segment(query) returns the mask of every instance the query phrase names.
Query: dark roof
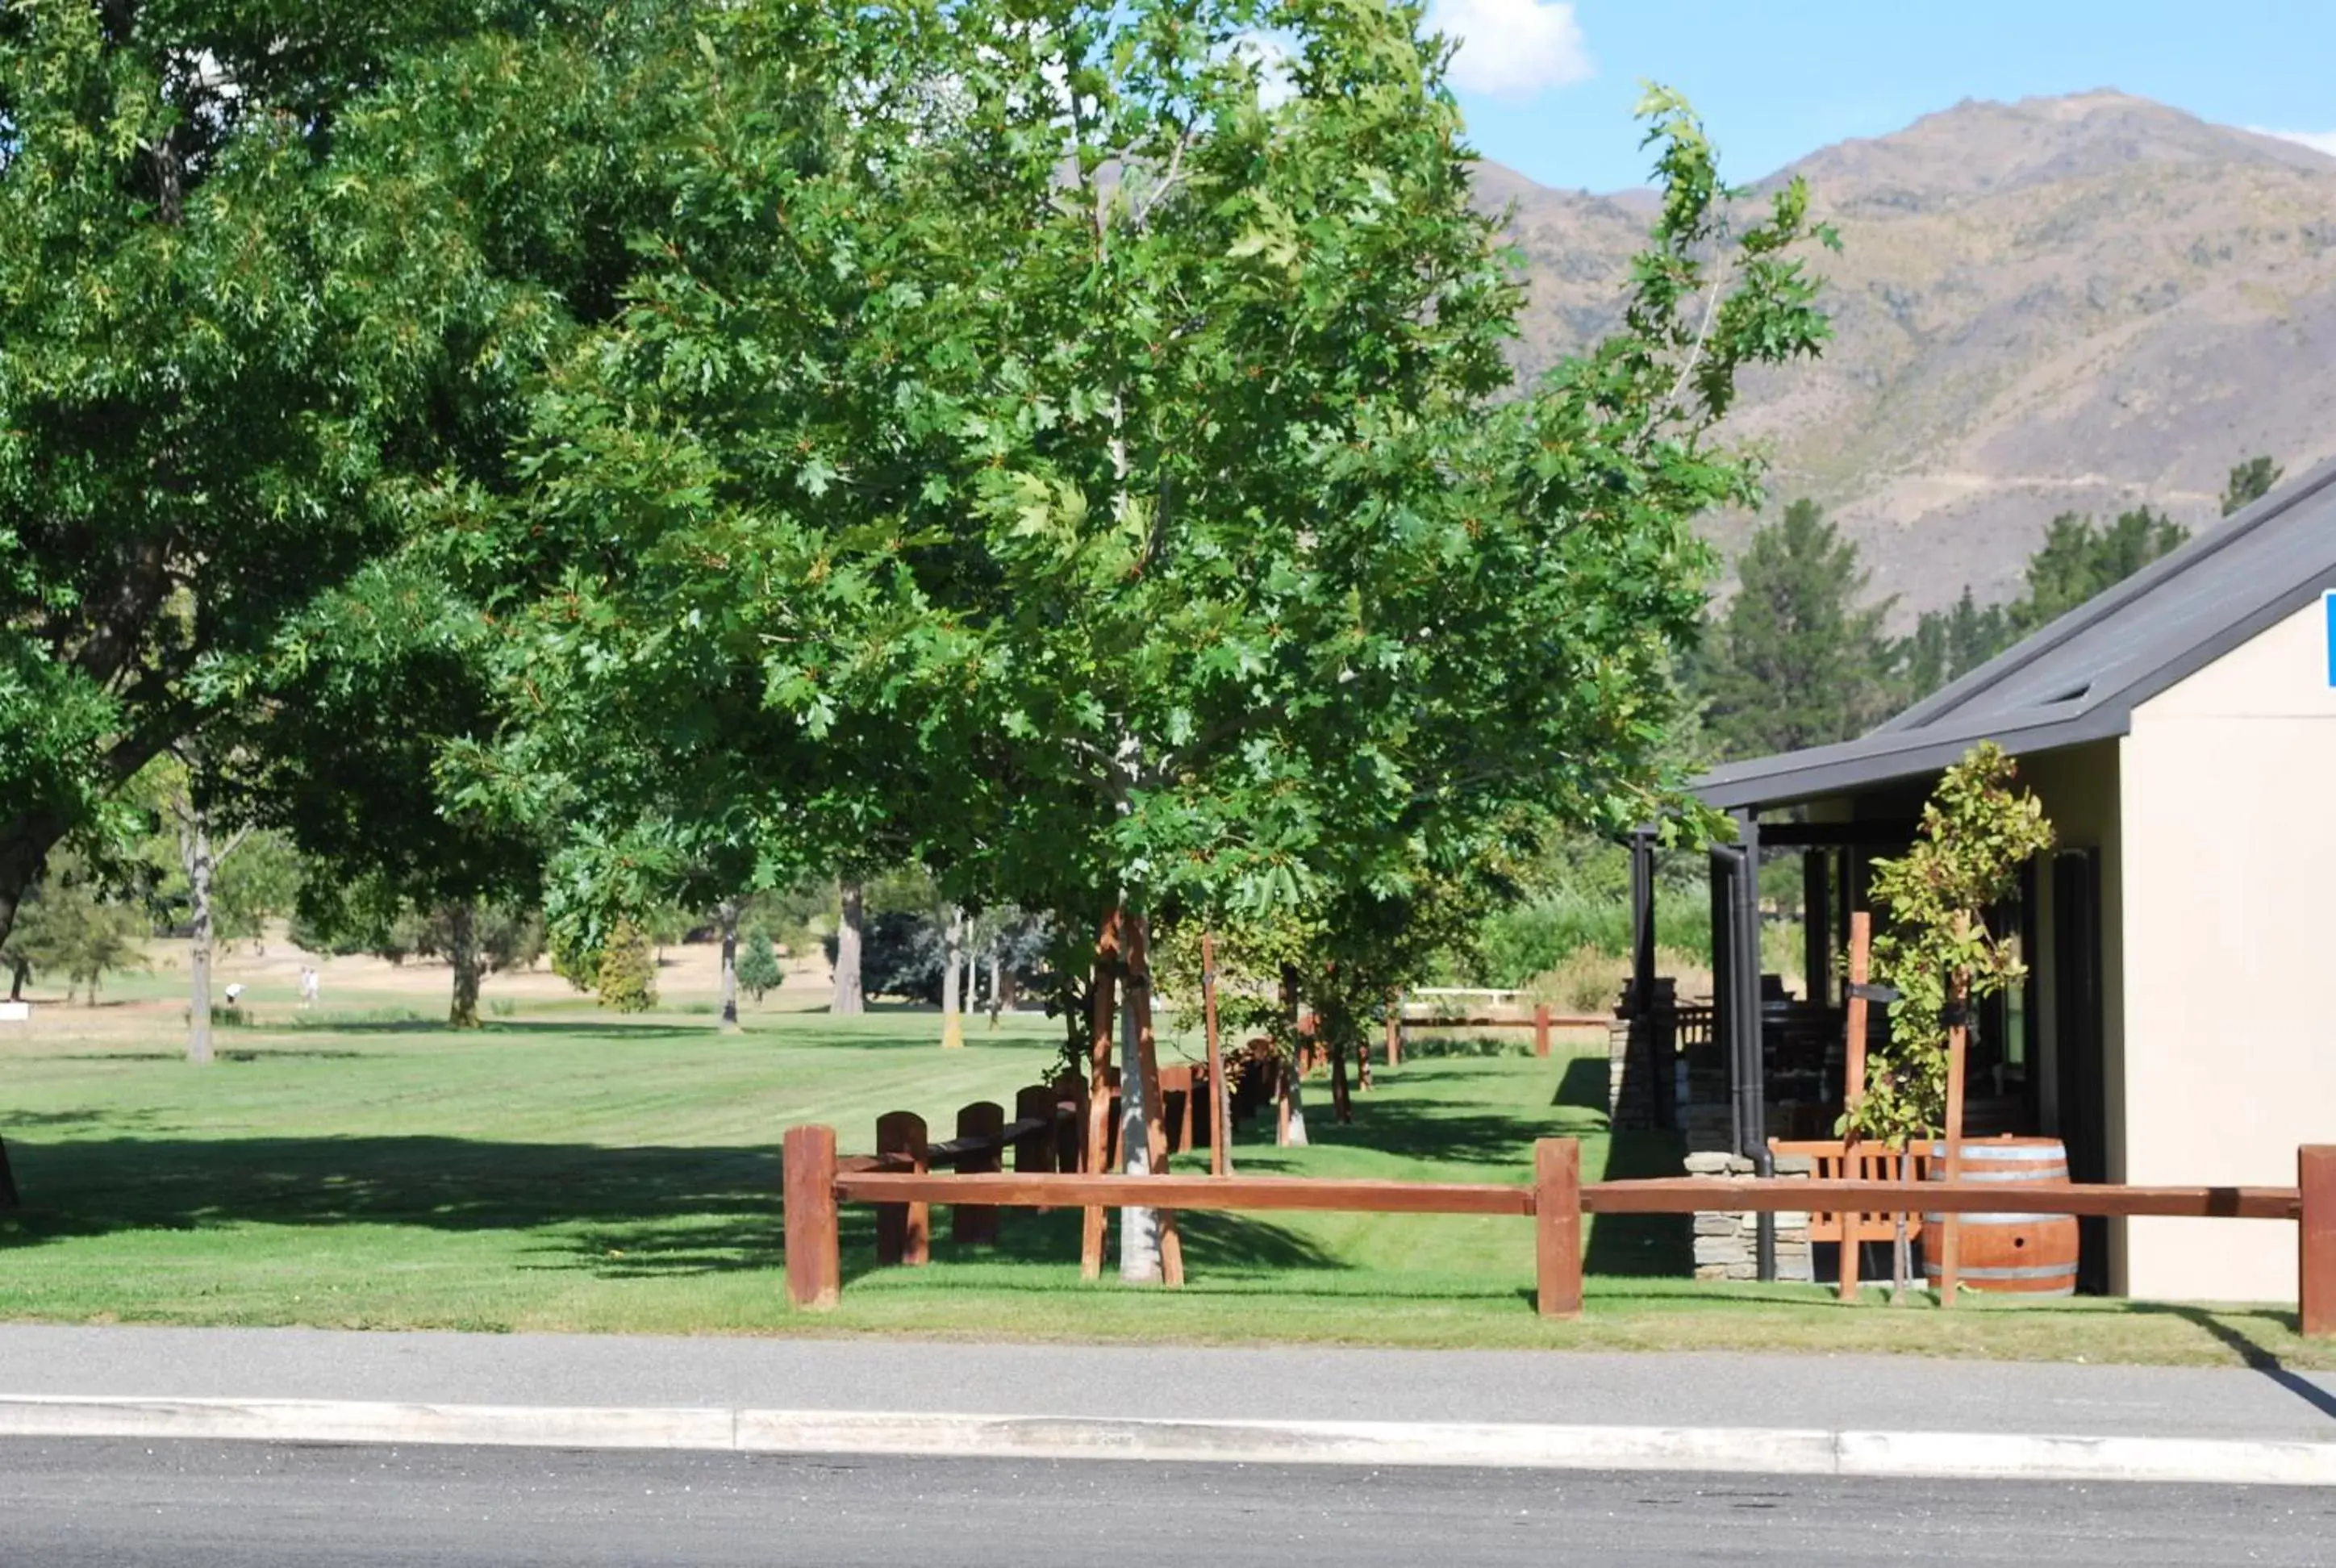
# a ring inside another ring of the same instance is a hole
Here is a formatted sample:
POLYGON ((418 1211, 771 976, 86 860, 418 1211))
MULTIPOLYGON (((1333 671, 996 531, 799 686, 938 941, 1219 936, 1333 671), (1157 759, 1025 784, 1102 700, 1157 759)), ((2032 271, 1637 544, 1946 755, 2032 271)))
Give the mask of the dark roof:
POLYGON ((1869 733, 1854 740, 1724 766, 1696 781, 1697 794, 1723 810, 1783 804, 1922 777, 1951 765, 1979 740, 1992 738, 2018 755, 2126 735, 2134 708, 2336 588, 2336 462, 2331 462, 2220 523, 1869 733))

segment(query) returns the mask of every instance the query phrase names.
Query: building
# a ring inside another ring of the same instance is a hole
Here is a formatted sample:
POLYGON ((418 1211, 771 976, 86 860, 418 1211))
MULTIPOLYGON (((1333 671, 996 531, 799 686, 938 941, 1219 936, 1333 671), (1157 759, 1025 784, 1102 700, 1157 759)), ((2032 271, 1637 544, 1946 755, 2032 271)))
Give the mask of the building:
MULTIPOLYGON (((1810 910, 1809 1008, 1834 1003, 1841 911, 1862 901, 1865 862, 1904 842, 1938 774, 1983 738, 2011 752, 2059 835, 2049 862, 2031 867, 2015 907, 1998 912, 2020 932, 2033 971, 2024 993, 2001 998, 1979 1021, 1969 1090, 1982 1131, 2035 1131, 2064 1138, 2075 1178, 2141 1183, 2292 1184, 2298 1144, 2336 1135, 2336 463, 2253 505, 1862 738, 1718 769, 1697 785, 1706 802, 1735 813, 1747 838, 1806 852, 1810 910)), ((2089 1289, 2156 1299, 2294 1300, 2298 1254, 2292 1227, 2254 1221, 2087 1221, 2082 1276, 2089 1289)), ((1758 1094, 1739 1095, 1735 1127, 1746 1153, 1794 1105, 1780 1093, 1773 1023, 1758 1094)), ((1717 860, 1715 908, 1738 929, 1714 945, 1757 955, 1741 939, 1748 896, 1717 860)), ((1771 1011, 1742 980, 1721 980, 1719 1008, 1749 1018, 1771 1011)))

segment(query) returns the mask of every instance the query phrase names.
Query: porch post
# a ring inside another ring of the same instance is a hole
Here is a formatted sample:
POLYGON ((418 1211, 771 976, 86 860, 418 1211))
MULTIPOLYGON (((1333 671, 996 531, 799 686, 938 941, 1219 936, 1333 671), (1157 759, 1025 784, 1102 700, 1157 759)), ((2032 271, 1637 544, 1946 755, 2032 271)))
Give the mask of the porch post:
MULTIPOLYGON (((1736 986, 1739 1011, 1737 1028, 1742 1042, 1743 1107, 1741 1115, 1744 1141, 1739 1152, 1752 1161, 1757 1174, 1764 1178, 1774 1174, 1765 1123, 1765 1045, 1763 1035, 1759 906, 1759 826, 1756 811, 1748 808, 1735 813, 1742 858, 1737 887, 1737 941, 1736 986)), ((1776 1279, 1775 1214, 1763 1209, 1756 1217, 1756 1264, 1757 1279, 1767 1283, 1776 1279)))
POLYGON ((1832 999, 1832 976, 1830 855, 1823 849, 1803 850, 1805 996, 1812 1005, 1829 1006, 1832 999))
POLYGON ((1737 911, 1733 876, 1742 856, 1737 846, 1714 843, 1708 850, 1713 978, 1712 998, 1712 1040, 1720 1049, 1727 1066, 1730 1148, 1740 1152, 1745 1143, 1742 1054, 1736 1024, 1739 999, 1734 979, 1738 947, 1734 930, 1737 911))

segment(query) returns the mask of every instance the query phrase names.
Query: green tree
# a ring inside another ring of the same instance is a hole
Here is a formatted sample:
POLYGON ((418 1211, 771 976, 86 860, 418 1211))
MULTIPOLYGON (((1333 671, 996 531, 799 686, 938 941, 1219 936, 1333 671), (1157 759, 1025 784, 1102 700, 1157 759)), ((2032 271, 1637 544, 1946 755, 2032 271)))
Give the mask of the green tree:
MULTIPOLYGON (((2010 603, 1978 607, 1968 586, 1952 610, 1923 612, 1913 634, 1890 651, 1901 703, 1918 701, 2185 543, 2188 532, 2166 515, 2144 506, 2127 510, 2104 527, 2081 513, 2063 512, 2051 521, 2045 540, 2026 564, 2023 592, 2010 603)), ((2276 469, 2266 478, 2247 464, 2233 471, 2233 494, 2240 489, 2242 469, 2268 484, 2276 481, 2276 469)))
POLYGON ((1893 649, 1892 677, 1897 684, 1900 704, 1914 702, 1984 664, 2017 640, 2006 605, 1978 606, 1968 584, 1954 606, 1949 610, 1922 612, 1913 633, 1893 649))
MULTIPOLYGON (((739 7, 705 31, 725 68, 690 105, 695 132, 662 169, 678 190, 627 312, 564 360, 537 408, 534 504, 500 520, 527 695, 519 776, 556 775, 613 802, 608 842, 653 799, 675 823, 834 866, 889 833, 956 903, 1048 911, 1063 931, 1090 931, 1114 904, 1169 920, 1283 911, 1319 930, 1348 897, 1398 899, 1483 864, 1536 819, 1628 825, 1667 800, 1670 660, 1698 618, 1708 563, 1692 520, 1753 496, 1753 471, 1708 438, 1743 365, 1813 352, 1825 329, 1796 247, 1814 233, 1796 182, 1749 216, 1731 210, 1701 125, 1669 94, 1647 102, 1664 203, 1616 338, 1518 396, 1504 355, 1523 297, 1496 217, 1478 212, 1445 59, 1412 6, 1138 0, 1134 5, 953 5, 918 19, 739 7), (1262 29, 1288 44, 1290 93, 1269 92, 1245 40, 1262 29), (802 84, 850 66, 851 112, 802 84)), ((1125 1271, 1156 1268, 1142 1216, 1124 1229, 1125 1271)))
POLYGON ((502 484, 520 394, 569 325, 607 309, 629 268, 627 161, 667 132, 644 71, 697 68, 686 6, 632 0, 515 7, 409 0, 274 13, 237 0, 21 0, 0 9, 0 938, 53 843, 92 821, 146 763, 229 714, 247 723, 262 702, 287 628, 319 596, 414 540, 458 541, 482 495, 502 484))
POLYGON ((111 896, 86 861, 73 854, 60 854, 26 910, 24 929, 12 936, 12 949, 21 965, 36 976, 44 973, 64 978, 71 989, 81 989, 89 1006, 97 1006, 101 981, 106 973, 144 968, 143 940, 149 928, 141 911, 132 903, 111 896))
POLYGON ((594 984, 599 1004, 625 1014, 649 1010, 658 1003, 654 948, 647 932, 628 917, 618 920, 600 952, 594 984))
POLYGON ((775 949, 768 931, 757 926, 750 931, 739 954, 736 966, 736 981, 759 1005, 766 992, 783 984, 784 975, 775 949))
POLYGON ((2044 627, 2178 547, 2187 539, 2187 531, 2167 516, 2143 506, 2122 511, 2111 524, 2097 528, 2090 517, 2065 511, 2051 521, 2044 542, 2028 561, 2025 592, 2007 610, 2010 629, 2020 638, 2044 627))
POLYGON ((1727 755, 1740 757, 1793 750, 1851 738, 1884 716, 1888 693, 1879 676, 1889 658, 1882 625, 1891 605, 1861 603, 1869 578, 1859 563, 1858 550, 1810 501, 1788 504, 1779 521, 1756 529, 1737 564, 1740 586, 1712 628, 1698 683, 1708 700, 1707 724, 1727 755))
POLYGON ((2220 516, 2228 517, 2271 492, 2282 476, 2283 471, 2269 455, 2258 454, 2233 466, 2229 472, 2220 505, 2220 516))

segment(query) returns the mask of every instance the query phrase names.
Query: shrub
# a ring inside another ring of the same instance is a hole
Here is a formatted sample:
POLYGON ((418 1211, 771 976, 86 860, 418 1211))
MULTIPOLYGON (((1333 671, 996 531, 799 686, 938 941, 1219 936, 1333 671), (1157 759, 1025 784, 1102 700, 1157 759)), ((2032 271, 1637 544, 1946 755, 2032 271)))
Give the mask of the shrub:
POLYGON ((599 1004, 623 1013, 643 1012, 657 1005, 655 959, 647 933, 629 918, 619 919, 602 950, 594 984, 599 1004))
POLYGON ((1613 1008, 1629 968, 1627 960, 1595 947, 1584 945, 1534 978, 1526 989, 1533 1002, 1545 1003, 1559 1011, 1579 1014, 1603 1013, 1613 1008))
POLYGON ((749 933, 737 956, 735 973, 736 983, 759 1004, 766 992, 782 985, 783 974, 773 941, 766 930, 757 927, 749 933))
MULTIPOLYGON (((1519 988, 1567 963, 1585 949, 1620 959, 1630 955, 1631 936, 1627 898, 1597 898, 1562 892, 1503 910, 1488 920, 1482 933, 1483 984, 1519 988)), ((1680 896, 1665 888, 1657 901, 1658 937, 1660 947, 1703 953, 1709 950, 1710 929, 1708 899, 1680 896)))

